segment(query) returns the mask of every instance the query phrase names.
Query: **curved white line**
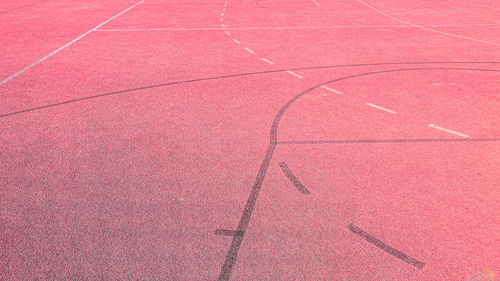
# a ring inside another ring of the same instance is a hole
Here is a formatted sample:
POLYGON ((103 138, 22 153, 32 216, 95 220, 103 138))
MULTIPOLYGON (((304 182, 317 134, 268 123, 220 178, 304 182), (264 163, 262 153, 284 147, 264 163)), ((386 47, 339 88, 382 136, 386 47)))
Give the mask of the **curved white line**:
POLYGON ((388 14, 372 6, 361 0, 356 0, 360 3, 371 9, 376 12, 382 15, 397 21, 414 27, 440 34, 447 36, 455 37, 458 38, 487 44, 500 46, 500 43, 493 42, 484 40, 476 39, 469 37, 453 34, 437 30, 416 24, 403 20, 388 14))

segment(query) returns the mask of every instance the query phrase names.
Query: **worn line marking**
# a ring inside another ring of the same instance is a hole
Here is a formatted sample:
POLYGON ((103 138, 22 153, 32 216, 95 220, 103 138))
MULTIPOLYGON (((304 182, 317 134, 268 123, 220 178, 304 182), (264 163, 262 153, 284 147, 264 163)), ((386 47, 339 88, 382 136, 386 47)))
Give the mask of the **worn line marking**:
POLYGON ((269 64, 273 65, 275 63, 265 58, 261 58, 261 60, 269 64))
POLYGON ((229 36, 231 36, 231 33, 229 31, 225 31, 225 33, 229 36))
POLYGON ((434 124, 429 124, 428 126, 432 128, 433 128, 444 131, 450 133, 460 136, 464 138, 469 138, 469 135, 464 134, 453 130, 448 129, 438 126, 434 124))
POLYGON ((366 103, 366 105, 367 105, 374 108, 384 111, 388 112, 392 114, 396 114, 397 112, 390 110, 380 106, 376 105, 372 103, 366 103))
POLYGON ((347 227, 350 231, 367 241, 375 246, 392 255, 399 259, 408 263, 416 268, 421 269, 426 265, 422 262, 400 251, 395 249, 374 237, 360 228, 350 223, 347 227))
POLYGON ((240 236, 244 235, 244 231, 231 230, 225 229, 216 229, 215 231, 215 235, 233 236, 240 236))
POLYGON ((145 1, 143 0, 142 0, 110 18, 83 34, 49 54, 35 62, 19 71, 5 79, 0 82, 0 86, 4 84, 30 69, 33 67, 49 58, 58 53, 69 46, 73 44, 94 31, 116 18, 130 10, 145 1))
POLYGON ((289 168, 286 163, 282 162, 279 162, 278 164, 284 173, 294 186, 303 194, 311 194, 295 176, 289 168))
POLYGON ((302 79, 304 77, 294 72, 290 71, 285 71, 288 73, 298 78, 302 79))
POLYGON ((254 51, 246 47, 244 49, 249 52, 249 53, 254 54, 254 51))
POLYGON ((320 6, 320 4, 315 0, 311 0, 318 6, 320 6))
POLYGON ((220 18, 221 23, 223 20, 223 18, 220 18))
POLYGON ((233 38, 232 40, 237 44, 240 44, 240 40, 239 42, 238 40, 233 38))
POLYGON ((335 93, 341 95, 344 93, 337 90, 331 88, 324 85, 321 85, 323 86, 319 86, 322 88, 335 93))

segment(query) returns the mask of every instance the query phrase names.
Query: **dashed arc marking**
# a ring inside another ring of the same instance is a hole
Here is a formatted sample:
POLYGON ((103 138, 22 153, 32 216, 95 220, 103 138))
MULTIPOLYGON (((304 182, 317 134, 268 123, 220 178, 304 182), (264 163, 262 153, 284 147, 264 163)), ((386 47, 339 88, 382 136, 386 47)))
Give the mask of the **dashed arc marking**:
POLYGON ((274 65, 274 62, 271 61, 265 58, 261 58, 261 60, 269 64, 274 65))
POLYGON ((344 93, 342 92, 341 92, 332 88, 328 87, 324 85, 321 85, 323 86, 319 86, 322 88, 337 94, 341 95, 344 93))

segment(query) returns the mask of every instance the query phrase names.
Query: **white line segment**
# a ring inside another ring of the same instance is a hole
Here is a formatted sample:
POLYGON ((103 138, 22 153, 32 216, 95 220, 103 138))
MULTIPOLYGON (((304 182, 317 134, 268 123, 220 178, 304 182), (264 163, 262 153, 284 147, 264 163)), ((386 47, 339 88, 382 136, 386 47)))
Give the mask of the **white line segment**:
POLYGON ((244 47, 245 50, 252 54, 254 54, 254 51, 246 47, 245 49, 244 47))
POLYGON ((390 110, 380 106, 376 105, 372 103, 366 103, 366 105, 370 106, 377 109, 388 112, 392 114, 396 114, 397 112, 390 110))
POLYGON ((4 84, 23 73, 40 63, 58 53, 69 46, 73 44, 94 31, 95 31, 99 28, 104 25, 135 7, 145 1, 146 0, 142 0, 110 18, 83 34, 49 54, 28 66, 19 71, 5 79, 0 82, 0 86, 4 84))
POLYGON ((269 64, 273 65, 275 63, 265 58, 261 58, 261 60, 269 64))
POLYGON ((232 40, 237 44, 240 44, 240 40, 239 42, 238 40, 233 38, 232 40))
POLYGON ((455 131, 441 127, 434 124, 429 124, 428 126, 432 128, 444 131, 450 133, 460 136, 464 138, 468 138, 470 136, 456 131, 455 131))
POLYGON ((287 73, 292 75, 298 78, 302 79, 304 77, 294 72, 290 71, 286 71, 287 73))
POLYGON ((318 6, 320 6, 320 4, 315 0, 311 0, 318 6))
POLYGON ((331 88, 324 85, 321 85, 323 86, 319 86, 322 88, 335 93, 341 95, 344 93, 337 90, 331 88))

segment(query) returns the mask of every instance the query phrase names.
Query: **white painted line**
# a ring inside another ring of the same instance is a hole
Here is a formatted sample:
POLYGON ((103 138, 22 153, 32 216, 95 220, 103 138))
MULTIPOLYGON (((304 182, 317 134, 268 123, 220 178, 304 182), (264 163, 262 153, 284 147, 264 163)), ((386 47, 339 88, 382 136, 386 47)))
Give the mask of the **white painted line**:
POLYGON ((240 44, 240 40, 239 42, 238 40, 233 38, 232 40, 237 44, 240 44))
POLYGON ((261 60, 269 64, 273 65, 275 63, 265 58, 261 58, 261 60))
POLYGON ((248 48, 244 48, 245 50, 252 54, 254 54, 254 51, 248 48))
POLYGON ((221 17, 224 17, 224 13, 221 13, 221 17))
POLYGON ((285 71, 288 73, 298 78, 302 79, 304 77, 300 75, 291 71, 285 71))
POLYGON ((370 106, 377 109, 388 112, 392 114, 396 114, 398 112, 393 111, 377 105, 370 103, 366 103, 366 105, 370 106))
POLYGON ((63 50, 64 49, 73 44, 94 31, 116 18, 130 10, 145 1, 143 0, 142 0, 110 18, 83 34, 49 54, 28 66, 19 71, 5 79, 0 82, 0 86, 6 83, 16 77, 35 66, 36 65, 42 62, 63 50))
POLYGON ((224 7, 223 10, 223 12, 226 12, 226 7, 224 7))
POLYGON ((222 24, 221 25, 224 29, 229 25, 222 24))
POLYGON ((320 6, 320 4, 315 0, 311 0, 318 6, 320 6))
MULTIPOLYGON (((326 26, 285 26, 277 27, 279 26, 271 27, 233 27, 227 29, 234 30, 286 30, 309 29, 332 29, 355 28, 413 28, 412 26, 400 24, 395 25, 364 25, 366 26, 358 25, 348 25, 326 26)), ((219 30, 222 28, 208 27, 202 28, 157 28, 135 29, 99 29, 94 31, 103 32, 119 32, 142 31, 192 31, 215 30, 219 30)), ((500 24, 471 24, 469 25, 425 25, 428 27, 460 27, 467 26, 465 27, 476 26, 500 26, 500 24)), ((222 24, 222 27, 227 27, 227 25, 222 24)))
POLYGON ((229 36, 231 36, 231 33, 229 31, 225 31, 225 33, 229 36))
POLYGON ((324 85, 322 85, 321 88, 325 89, 334 93, 341 95, 344 93, 331 88, 324 85))
POLYGON ((220 18, 221 23, 223 20, 223 18, 220 18))
POLYGON ((464 138, 468 138, 470 136, 459 132, 444 128, 433 124, 429 124, 428 126, 432 128, 438 129, 449 133, 455 134, 464 138))

